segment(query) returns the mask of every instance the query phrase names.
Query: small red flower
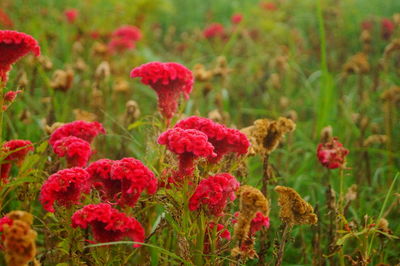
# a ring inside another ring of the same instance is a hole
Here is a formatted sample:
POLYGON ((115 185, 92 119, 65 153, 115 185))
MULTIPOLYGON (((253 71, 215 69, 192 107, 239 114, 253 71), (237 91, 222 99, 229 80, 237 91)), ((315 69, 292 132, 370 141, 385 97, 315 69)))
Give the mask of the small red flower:
POLYGON ((14 221, 7 216, 3 216, 5 217, 0 218, 0 232, 3 232, 4 228, 3 230, 3 226, 4 224, 11 225, 12 225, 13 222, 14 221))
POLYGON ((242 19, 243 21, 243 15, 241 13, 237 13, 233 15, 232 14, 231 21, 233 24, 237 24, 241 23, 242 19))
MULTIPOLYGON (((79 227, 86 229, 89 225, 92 230, 94 239, 99 242, 104 243, 118 241, 126 237, 130 238, 133 242, 144 242, 145 238, 145 231, 141 224, 133 217, 129 217, 125 214, 113 208, 109 204, 103 203, 98 204, 90 204, 75 212, 72 217, 72 225, 74 228, 79 227)), ((140 247, 140 244, 134 244, 133 247, 140 247)))
POLYGON ((18 140, 11 140, 3 144, 2 151, 2 152, 6 154, 6 156, 3 160, 5 163, 0 164, 1 172, 1 181, 2 179, 5 183, 6 182, 10 172, 12 163, 16 163, 18 165, 22 164, 22 163, 26 156, 29 151, 33 151, 34 149, 32 142, 31 142, 27 140, 22 140, 16 139, 18 140))
POLYGON ((250 235, 255 235, 256 232, 260 231, 264 226, 267 230, 270 226, 270 220, 268 216, 264 216, 261 212, 257 212, 255 217, 252 219, 250 229, 250 235))
POLYGON ((216 233, 217 238, 216 243, 217 249, 220 244, 220 241, 223 239, 229 240, 231 239, 231 235, 229 231, 221 224, 216 224, 213 222, 209 222, 207 230, 206 228, 206 232, 204 240, 204 246, 203 253, 205 254, 209 254, 211 246, 210 241, 214 230, 216 230, 217 235, 216 233))
POLYGON ((218 155, 214 152, 214 148, 212 144, 208 141, 207 135, 200 131, 192 129, 173 128, 161 134, 158 139, 158 143, 162 145, 166 145, 169 150, 175 153, 179 156, 179 177, 187 176, 191 175, 194 170, 194 160, 199 157, 214 157, 218 155))
POLYGON ((277 7, 275 3, 271 2, 261 2, 260 4, 261 8, 263 8, 265 10, 269 11, 273 11, 277 10, 277 7))
POLYGON ((46 180, 41 189, 40 196, 39 198, 42 204, 44 209, 50 212, 54 212, 55 211, 53 206, 55 202, 59 205, 68 208, 75 204, 79 204, 84 192, 86 194, 90 193, 89 175, 87 171, 78 167, 74 168, 61 170, 52 175, 46 180))
POLYGON ((19 90, 15 91, 9 91, 4 94, 4 104, 2 108, 5 111, 14 101, 18 94, 23 92, 22 90, 19 90))
POLYGON ((92 153, 90 145, 88 142, 77 137, 69 136, 70 137, 65 137, 56 141, 53 146, 53 150, 55 154, 56 154, 60 157, 66 157, 68 167, 85 167, 92 153))
POLYGON ((219 23, 212 23, 204 29, 203 34, 203 36, 207 39, 219 38, 223 39, 227 37, 226 36, 225 30, 223 25, 219 23))
POLYGON ((101 123, 97 122, 87 122, 78 120, 70 123, 65 124, 54 131, 51 135, 49 141, 50 145, 53 147, 56 141, 69 136, 74 136, 82 139, 90 143, 91 143, 96 136, 100 134, 106 134, 105 130, 101 123))
POLYGON ((236 198, 235 193, 240 187, 240 183, 231 175, 226 173, 214 175, 200 181, 193 194, 189 201, 189 210, 194 211, 200 208, 201 205, 206 205, 210 214, 217 216, 222 216, 225 208, 228 202, 228 199, 232 201, 236 198))
POLYGON ((40 55, 40 48, 37 41, 31 36, 24 33, 14 31, 6 30, 0 30, 0 82, 7 82, 7 74, 11 69, 11 65, 13 64, 28 53, 31 52, 38 56, 40 55))
POLYGON ((175 127, 186 129, 195 129, 200 131, 204 133, 208 136, 208 140, 214 147, 214 152, 218 155, 215 157, 209 157, 209 162, 217 162, 227 153, 233 152, 238 154, 246 154, 250 145, 249 141, 246 136, 238 130, 234 129, 227 128, 223 125, 217 123, 209 119, 195 116, 192 116, 177 123, 175 127))
POLYGON ((135 43, 141 39, 142 38, 142 34, 139 28, 135 27, 136 26, 125 25, 115 30, 112 34, 111 39, 108 45, 109 49, 112 53, 118 52, 122 52, 126 50, 130 50, 135 48, 135 43))
POLYGON ((194 80, 192 72, 183 65, 176 63, 171 63, 151 62, 135 68, 131 71, 130 76, 133 78, 140 77, 142 83, 149 86, 155 90, 158 96, 158 104, 160 111, 165 118, 171 119, 177 110, 178 106, 178 100, 182 94, 187 100, 192 90, 194 80))
POLYGON ((386 40, 390 39, 390 38, 394 32, 395 29, 395 25, 393 21, 387 18, 383 18, 381 21, 381 32, 382 38, 386 40))
POLYGON ((0 25, 1 25, 6 28, 13 28, 14 24, 10 17, 7 14, 4 10, 0 8, 0 25))
POLYGON ((71 24, 75 22, 79 14, 79 11, 77 9, 71 8, 72 9, 68 9, 64 11, 64 15, 68 22, 69 23, 71 24))
POLYGON ((121 206, 134 206, 138 200, 142 192, 146 189, 148 194, 154 194, 157 190, 157 180, 152 172, 139 160, 132 158, 123 158, 123 159, 116 161, 105 159, 100 160, 90 164, 87 170, 89 172, 91 181, 94 186, 102 192, 103 200, 111 201, 115 201, 121 206))
POLYGON ((349 152, 338 140, 337 137, 333 138, 329 141, 325 143, 321 144, 318 145, 317 150, 317 155, 318 159, 322 165, 330 169, 335 169, 340 167, 344 167, 345 162, 345 158, 349 152))

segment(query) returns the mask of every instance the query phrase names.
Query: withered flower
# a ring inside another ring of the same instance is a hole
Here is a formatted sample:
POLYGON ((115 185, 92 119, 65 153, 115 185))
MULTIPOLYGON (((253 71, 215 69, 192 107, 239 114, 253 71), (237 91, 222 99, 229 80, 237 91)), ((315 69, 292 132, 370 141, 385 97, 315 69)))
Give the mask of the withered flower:
POLYGON ((73 71, 69 69, 70 70, 56 70, 53 75, 52 82, 51 80, 50 85, 53 89, 58 90, 65 92, 69 90, 71 88, 74 77, 74 73, 73 71))
POLYGON ((75 120, 82 120, 87 122, 91 122, 98 121, 97 115, 93 113, 80 109, 74 109, 73 112, 75 116, 75 120))
POLYGON ((126 103, 126 107, 125 112, 123 118, 124 124, 127 126, 133 123, 139 118, 141 113, 140 110, 139 106, 136 101, 132 100, 130 100, 126 103))
POLYGON ((298 225, 305 224, 316 224, 318 220, 317 215, 313 213, 315 212, 312 206, 304 200, 301 197, 295 190, 289 187, 280 186, 276 186, 275 190, 279 195, 280 214, 279 215, 281 220, 291 226, 298 224, 298 225))
POLYGON ((368 57, 365 53, 361 52, 360 52, 351 57, 350 58, 345 64, 343 67, 343 71, 345 75, 354 74, 367 74, 370 70, 370 65, 368 61, 368 57))
POLYGON ((392 87, 384 91, 381 95, 381 99, 384 101, 395 103, 400 101, 400 87, 398 86, 392 86, 392 87))
POLYGON ((387 135, 382 135, 376 134, 368 137, 363 141, 363 146, 367 147, 373 144, 382 144, 387 142, 388 140, 388 139, 387 135))

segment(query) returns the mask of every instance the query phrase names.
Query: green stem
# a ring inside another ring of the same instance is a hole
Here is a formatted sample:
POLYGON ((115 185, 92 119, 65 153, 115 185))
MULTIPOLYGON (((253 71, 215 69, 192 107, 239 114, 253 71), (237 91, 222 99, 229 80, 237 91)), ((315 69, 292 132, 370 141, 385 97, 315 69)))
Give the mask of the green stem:
MULTIPOLYGON (((340 168, 340 175, 339 179, 340 185, 339 206, 338 205, 339 210, 339 230, 342 230, 343 226, 344 208, 343 210, 344 196, 344 172, 343 168, 340 168)), ((339 252, 339 261, 341 266, 345 266, 344 257, 344 251, 343 253, 344 244, 343 246, 339 252)))

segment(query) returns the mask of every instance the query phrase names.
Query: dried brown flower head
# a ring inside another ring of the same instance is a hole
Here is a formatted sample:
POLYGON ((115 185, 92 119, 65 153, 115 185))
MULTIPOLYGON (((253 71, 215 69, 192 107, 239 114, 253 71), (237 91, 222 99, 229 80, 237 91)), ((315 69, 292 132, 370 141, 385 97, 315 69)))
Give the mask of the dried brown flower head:
POLYGON ((321 131, 321 143, 325 143, 329 141, 331 138, 332 140, 333 134, 333 130, 332 126, 329 125, 329 126, 324 127, 321 131))
POLYGON ((20 220, 26 223, 30 226, 33 224, 33 218, 32 214, 24 211, 17 210, 15 211, 11 211, 11 212, 7 214, 7 217, 13 220, 20 220))
POLYGON ((136 101, 130 100, 126 103, 126 107, 123 119, 124 120, 124 124, 127 126, 133 123, 139 118, 141 113, 140 110, 139 106, 136 101))
POLYGON ((80 109, 74 109, 73 112, 75 116, 75 120, 81 120, 89 122, 93 122, 98 120, 97 117, 97 115, 93 113, 80 109))
POLYGON ((64 92, 71 88, 74 76, 74 72, 71 70, 56 70, 53 75, 50 85, 53 89, 57 90, 64 91, 64 92))
POLYGON ((78 58, 75 63, 74 68, 78 71, 82 72, 86 70, 87 70, 88 67, 86 63, 83 59, 84 58, 78 58))
POLYGON ((367 137, 363 142, 363 146, 367 147, 373 144, 382 144, 387 142, 388 138, 386 135, 382 135, 377 134, 367 137))
POLYGON ((365 53, 361 52, 360 52, 351 57, 350 58, 343 67, 343 72, 348 75, 351 74, 365 74, 369 72, 370 70, 370 65, 368 61, 368 57, 365 53))
POLYGON ((45 125, 45 132, 49 135, 50 135, 58 128, 64 125, 65 124, 60 122, 57 122, 53 123, 50 127, 49 125, 45 125))
POLYGON ((217 57, 216 67, 212 71, 215 76, 227 77, 231 70, 232 69, 228 68, 228 64, 226 59, 224 56, 221 56, 217 57))
POLYGON ((303 200, 299 194, 293 189, 288 187, 280 186, 276 186, 275 190, 279 195, 280 214, 279 215, 281 220, 291 226, 298 224, 316 224, 318 220, 317 216, 314 212, 313 208, 310 204, 303 200))
POLYGON ((276 89, 280 89, 282 87, 280 75, 276 73, 272 73, 268 79, 266 83, 267 86, 276 89))
POLYGON ((385 48, 383 57, 384 61, 387 61, 394 52, 399 51, 400 51, 400 38, 399 38, 391 41, 385 48))
POLYGON ((104 61, 100 63, 96 69, 95 73, 95 77, 97 81, 102 80, 108 79, 111 73, 110 64, 106 61, 104 61))
POLYGON ((388 102, 396 103, 400 101, 400 87, 396 86, 392 86, 392 87, 384 91, 381 95, 381 99, 388 102))
POLYGON ((128 81, 127 81, 124 79, 118 79, 113 87, 113 89, 115 92, 122 93, 126 93, 130 91, 130 87, 128 81))
POLYGON ((202 64, 197 64, 194 66, 193 73, 196 81, 202 82, 209 81, 213 78, 213 72, 209 70, 206 70, 205 66, 202 64))
POLYGON ((49 60, 51 59, 45 56, 41 55, 38 58, 38 60, 40 64, 43 68, 44 70, 48 71, 52 69, 53 68, 53 64, 51 60, 49 60))
POLYGON ((249 154, 260 154, 265 156, 269 154, 276 149, 285 134, 290 132, 294 130, 296 126, 294 122, 290 119, 283 117, 281 117, 276 120, 262 119, 256 120, 252 126, 242 129, 242 132, 246 134, 252 144, 249 150, 249 154))

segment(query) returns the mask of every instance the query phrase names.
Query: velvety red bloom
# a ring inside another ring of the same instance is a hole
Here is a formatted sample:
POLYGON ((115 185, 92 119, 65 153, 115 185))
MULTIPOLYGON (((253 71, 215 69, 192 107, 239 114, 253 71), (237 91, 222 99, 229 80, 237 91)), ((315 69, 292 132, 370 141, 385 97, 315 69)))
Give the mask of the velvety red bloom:
POLYGON ((4 104, 2 108, 5 111, 14 101, 18 94, 23 92, 22 90, 19 90, 15 91, 9 91, 4 94, 4 104))
POLYGON ((13 21, 11 19, 4 10, 0 8, 0 25, 1 25, 6 28, 12 28, 14 25, 13 21))
POLYGON ((215 224, 214 222, 210 222, 207 229, 206 230, 204 241, 204 246, 203 253, 206 254, 210 253, 211 243, 210 245, 211 238, 213 234, 213 231, 216 230, 216 237, 217 235, 216 244, 216 248, 218 248, 221 240, 224 239, 229 240, 231 239, 231 235, 229 231, 221 224, 215 224))
MULTIPOLYGON (((125 214, 113 208, 109 204, 103 203, 98 204, 90 204, 75 212, 72 217, 72 225, 74 228, 79 227, 85 229, 90 226, 92 230, 94 238, 97 241, 103 243, 119 241, 126 237, 130 238, 133 242, 144 242, 145 236, 145 231, 141 224, 133 217, 129 217, 125 214)), ((134 244, 133 247, 140 247, 140 244, 134 244)))
POLYGON ((7 81, 7 74, 11 69, 11 65, 13 64, 28 53, 31 52, 38 56, 40 55, 40 48, 37 41, 31 36, 24 33, 14 31, 6 30, 0 30, 0 81, 5 82, 7 81))
POLYGON ((271 2, 261 2, 260 4, 261 8, 262 8, 268 11, 273 11, 277 10, 277 7, 275 3, 271 2))
POLYGON ((390 39, 390 38, 394 32, 395 29, 395 25, 393 21, 387 18, 383 18, 381 21, 381 32, 382 38, 386 40, 390 39))
POLYGON ((332 138, 331 140, 325 143, 321 144, 318 145, 317 150, 317 155, 318 159, 322 165, 330 169, 334 169, 336 168, 343 167, 345 163, 345 158, 349 152, 337 139, 338 138, 332 138))
POLYGON ((204 29, 203 34, 204 37, 208 39, 216 38, 220 38, 223 39, 226 37, 225 30, 223 25, 219 23, 212 23, 204 29))
POLYGON ((3 226, 4 224, 11 225, 12 225, 13 222, 14 221, 7 216, 3 216, 5 217, 0 218, 0 232, 3 232, 4 228, 3 230, 3 226))
POLYGON ((233 15, 232 14, 231 21, 234 24, 239 24, 243 19, 243 15, 241 13, 237 13, 233 15))
POLYGON ((142 192, 146 189, 148 194, 154 194, 157 190, 158 185, 154 173, 149 170, 141 161, 133 158, 125 158, 115 161, 104 159, 91 163, 87 169, 90 175, 91 182, 102 194, 103 200, 116 202, 121 206, 134 206, 138 200, 142 192))
POLYGON ((108 45, 109 49, 112 53, 125 51, 126 50, 130 50, 135 48, 135 43, 142 38, 142 34, 139 28, 138 28, 134 26, 125 25, 117 29, 112 33, 111 38, 111 39, 108 45))
POLYGON ((57 140, 53 146, 53 150, 55 154, 56 154, 60 157, 66 157, 68 167, 85 167, 92 153, 90 145, 88 142, 77 137, 69 136, 70 137, 65 137, 59 140, 57 140))
POLYGON ((131 71, 130 76, 133 78, 140 77, 142 83, 149 86, 155 90, 158 96, 158 104, 160 111, 165 118, 169 119, 173 117, 178 107, 178 100, 182 94, 187 100, 192 90, 194 80, 192 71, 191 71, 181 64, 170 62, 171 63, 151 62, 135 68, 131 71))
POLYGON ((72 9, 68 9, 64 11, 64 14, 68 22, 72 24, 73 23, 75 22, 79 14, 79 11, 77 9, 71 8, 72 9))
POLYGON ((66 137, 70 136, 74 136, 82 139, 90 143, 91 143, 96 136, 100 134, 105 134, 105 130, 101 123, 97 122, 87 122, 78 120, 76 121, 65 124, 54 131, 51 135, 49 141, 50 145, 54 146, 55 142, 60 139, 66 137))
POLYGON ((22 163, 26 156, 29 151, 33 151, 34 149, 32 142, 31 142, 27 140, 22 140, 16 139, 18 140, 11 140, 3 144, 2 151, 4 153, 7 155, 3 160, 5 162, 0 165, 1 171, 1 179, 5 182, 7 182, 6 178, 7 179, 9 175, 11 169, 12 163, 17 163, 15 164, 20 165, 22 163))
POLYGON ((208 141, 207 135, 200 131, 192 129, 173 128, 161 134, 158 139, 158 143, 162 145, 166 145, 168 149, 172 152, 176 153, 179 157, 179 172, 181 176, 186 176, 192 174, 194 170, 194 160, 199 157, 214 157, 218 155, 214 152, 214 148, 212 144, 208 141))
POLYGON ((210 214, 217 216, 223 216, 223 211, 228 203, 228 199, 232 201, 236 198, 235 193, 240 187, 240 183, 231 175, 227 173, 224 173, 211 176, 205 179, 202 179, 196 188, 194 193, 189 201, 189 210, 194 211, 200 208, 201 205, 206 205, 210 214))
MULTIPOLYGON (((249 236, 250 237, 255 235, 255 233, 263 229, 264 226, 267 230, 270 226, 270 220, 268 216, 264 216, 263 213, 259 212, 257 212, 255 217, 252 219, 250 227, 249 236)), ((236 217, 238 217, 240 213, 238 212, 237 212, 233 215, 236 217)), ((238 220, 234 219, 232 221, 233 224, 237 223, 237 221, 238 220)))
POLYGON ((246 154, 250 145, 249 141, 246 136, 238 130, 228 128, 209 119, 195 116, 192 116, 177 123, 175 127, 186 129, 195 129, 200 131, 204 133, 208 136, 208 140, 214 147, 214 152, 218 155, 215 157, 209 157, 209 162, 216 162, 220 160, 226 153, 233 152, 239 154, 246 154))
POLYGON ((54 212, 54 208, 53 206, 55 202, 60 206, 64 206, 68 208, 74 204, 79 204, 84 192, 85 193, 88 194, 90 191, 89 175, 86 170, 78 167, 73 168, 61 170, 52 175, 46 180, 41 189, 40 196, 39 198, 42 204, 44 209, 50 212, 54 212))

